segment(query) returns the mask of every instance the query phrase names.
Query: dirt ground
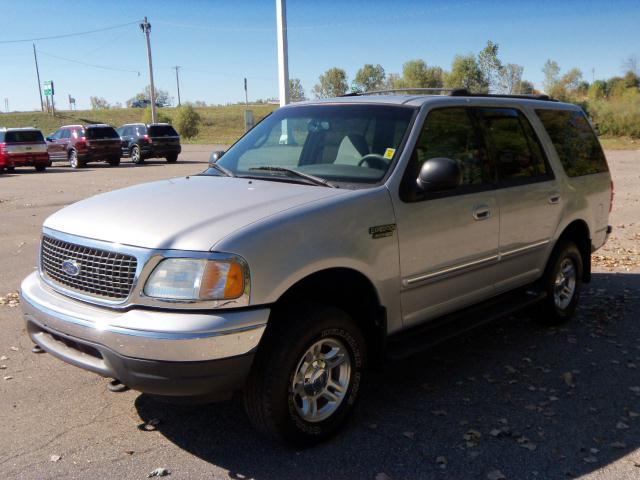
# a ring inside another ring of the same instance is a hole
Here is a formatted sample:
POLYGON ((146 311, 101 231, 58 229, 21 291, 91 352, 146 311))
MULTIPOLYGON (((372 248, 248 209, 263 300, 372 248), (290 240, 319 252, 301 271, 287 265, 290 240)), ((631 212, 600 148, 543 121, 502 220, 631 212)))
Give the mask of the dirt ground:
MULTIPOLYGON (((35 268, 41 224, 48 215, 66 205, 93 194, 151 180, 196 173, 204 169, 208 154, 217 146, 186 146, 179 163, 171 166, 160 160, 138 168, 125 161, 119 169, 98 165, 76 172, 60 164, 45 174, 23 173, 0 177, 0 478, 41 479, 49 478, 144 479, 156 468, 167 468, 171 479, 363 478, 372 480, 425 478, 448 479, 547 479, 576 478, 618 480, 640 478, 640 151, 607 151, 615 186, 615 203, 610 222, 615 228, 606 247, 595 253, 593 282, 586 286, 577 317, 565 327, 548 329, 536 325, 529 311, 484 327, 403 362, 394 362, 370 376, 354 418, 339 436, 315 448, 297 451, 267 444, 251 430, 238 399, 209 406, 171 406, 137 392, 109 393, 104 379, 61 362, 48 355, 33 355, 15 296, 21 280, 35 268)), ((153 205, 131 205, 142 210, 153 205)))

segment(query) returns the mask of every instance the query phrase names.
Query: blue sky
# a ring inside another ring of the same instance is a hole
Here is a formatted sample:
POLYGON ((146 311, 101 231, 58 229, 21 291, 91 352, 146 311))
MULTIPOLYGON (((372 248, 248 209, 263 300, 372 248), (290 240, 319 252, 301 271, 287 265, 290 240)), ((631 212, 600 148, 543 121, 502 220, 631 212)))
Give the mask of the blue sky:
MULTIPOLYGON (((640 2, 636 0, 586 1, 471 1, 457 0, 336 1, 289 0, 287 4, 289 31, 289 67, 291 77, 300 78, 308 95, 322 72, 334 65, 346 69, 350 80, 364 63, 380 63, 388 73, 400 73, 404 62, 418 57, 448 70, 455 54, 477 53, 489 39, 499 44, 501 60, 524 65, 524 78, 541 85, 543 63, 549 58, 556 60, 564 71, 576 66, 583 71, 585 79, 602 78, 620 74, 622 60, 632 54, 640 55, 640 2)), ((0 0, 0 41, 74 33, 133 22, 147 15, 152 25, 152 44, 156 85, 176 97, 174 65, 181 65, 181 92, 183 100, 203 100, 211 104, 244 100, 242 78, 248 77, 250 99, 277 97, 277 61, 274 0, 123 1, 119 0, 82 2, 31 0, 21 2, 0 0)), ((68 93, 76 98, 80 109, 88 107, 90 95, 100 95, 112 103, 125 102, 148 83, 145 40, 136 23, 125 27, 77 37, 36 41, 42 80, 54 79, 58 105, 65 107, 68 93), (68 59, 125 71, 102 69, 73 63, 68 59)), ((0 44, 0 108, 4 109, 4 98, 8 98, 10 110, 30 110, 39 108, 31 42, 0 44)))

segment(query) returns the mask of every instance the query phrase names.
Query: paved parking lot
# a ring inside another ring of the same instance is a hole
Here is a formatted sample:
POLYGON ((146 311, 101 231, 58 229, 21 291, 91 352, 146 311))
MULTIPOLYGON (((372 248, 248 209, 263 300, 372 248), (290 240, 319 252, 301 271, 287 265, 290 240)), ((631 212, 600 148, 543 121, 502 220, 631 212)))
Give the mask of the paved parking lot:
MULTIPOLYGON (((312 449, 297 451, 266 444, 250 429, 238 399, 217 405, 193 406, 167 405, 133 391, 116 394, 106 391, 106 380, 44 355, 31 354, 19 311, 10 294, 17 291, 20 280, 35 268, 40 225, 51 212, 87 196, 137 183, 202 171, 212 146, 187 146, 178 164, 168 165, 159 160, 137 168, 125 160, 119 169, 98 165, 77 172, 58 165, 45 174, 28 173, 0 176, 0 478, 42 479, 47 478, 145 479, 155 468, 167 468, 171 479, 216 478, 269 478, 458 479, 640 479, 640 256, 640 151, 608 153, 616 186, 616 205, 611 222, 615 229, 611 242, 598 254, 593 282, 586 288, 577 318, 565 328, 544 329, 531 322, 530 311, 485 327, 404 362, 396 362, 371 375, 353 421, 339 437, 312 449)), ((149 209, 155 206, 140 204, 130 208, 149 209)))

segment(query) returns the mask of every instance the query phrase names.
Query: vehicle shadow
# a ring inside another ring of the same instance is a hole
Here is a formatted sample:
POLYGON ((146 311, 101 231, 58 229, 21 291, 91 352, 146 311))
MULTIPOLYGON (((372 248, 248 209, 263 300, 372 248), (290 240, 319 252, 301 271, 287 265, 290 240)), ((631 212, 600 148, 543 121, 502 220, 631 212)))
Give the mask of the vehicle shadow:
MULTIPOLYGON (((142 421, 160 420, 157 430, 174 444, 208 462, 229 471, 232 478, 375 478, 380 472, 395 478, 487 478, 488 473, 499 469, 509 479, 572 478, 600 469, 640 448, 640 324, 640 274, 597 273, 584 291, 578 314, 567 326, 545 328, 532 321, 536 313, 529 311, 483 327, 409 359, 388 364, 382 372, 373 372, 362 392, 361 401, 350 424, 335 438, 311 449, 289 449, 266 442, 251 429, 238 399, 225 403, 203 406, 180 406, 163 404, 144 394, 136 398, 136 407, 142 421)), ((640 470, 631 463, 625 463, 634 475, 640 470)))

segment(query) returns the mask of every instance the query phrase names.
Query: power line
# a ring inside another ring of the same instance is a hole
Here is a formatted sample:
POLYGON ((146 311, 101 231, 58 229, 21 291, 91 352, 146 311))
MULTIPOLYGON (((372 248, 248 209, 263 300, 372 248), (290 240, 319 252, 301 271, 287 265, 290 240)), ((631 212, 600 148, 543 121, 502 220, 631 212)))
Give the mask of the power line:
POLYGON ((131 25, 139 23, 139 20, 134 21, 123 24, 87 31, 57 35, 45 37, 31 38, 22 39, 6 40, 0 40, 0 44, 13 43, 30 42, 63 38, 86 35, 120 28, 131 25))
POLYGON ((131 73, 136 73, 139 77, 140 73, 138 70, 132 70, 106 66, 93 64, 74 59, 72 59, 48 53, 38 49, 37 52, 46 56, 78 64, 85 66, 107 70, 117 71, 131 73))

